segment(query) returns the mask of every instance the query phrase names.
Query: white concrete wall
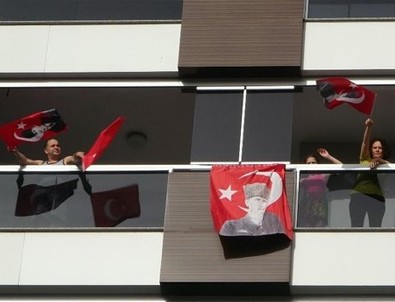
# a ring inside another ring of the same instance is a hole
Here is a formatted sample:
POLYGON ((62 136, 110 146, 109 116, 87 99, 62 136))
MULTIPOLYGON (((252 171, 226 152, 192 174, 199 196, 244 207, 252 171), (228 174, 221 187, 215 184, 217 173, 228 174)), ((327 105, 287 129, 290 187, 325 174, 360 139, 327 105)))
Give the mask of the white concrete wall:
POLYGON ((295 234, 295 241, 293 257, 292 278, 292 286, 305 286, 309 287, 320 286, 360 286, 364 287, 375 286, 395 286, 395 233, 391 232, 371 232, 321 232, 311 233, 299 232, 295 234))
POLYGON ((0 40, 2 41, 0 49, 0 73, 61 73, 96 72, 100 73, 109 72, 178 72, 178 59, 181 24, 137 24, 133 25, 43 25, 21 26, 0 26, 0 40))
POLYGON ((93 286, 97 285, 136 286, 159 286, 160 268, 162 253, 163 234, 154 232, 100 232, 96 233, 82 232, 71 232, 67 233, 57 232, 27 233, 0 233, 0 283, 0 287, 5 285, 12 286, 93 286))
POLYGON ((305 23, 305 34, 303 56, 303 70, 307 72, 312 71, 321 71, 340 70, 344 71, 353 70, 395 70, 395 41, 393 38, 395 35, 395 22, 384 21, 386 22, 309 22, 305 23))

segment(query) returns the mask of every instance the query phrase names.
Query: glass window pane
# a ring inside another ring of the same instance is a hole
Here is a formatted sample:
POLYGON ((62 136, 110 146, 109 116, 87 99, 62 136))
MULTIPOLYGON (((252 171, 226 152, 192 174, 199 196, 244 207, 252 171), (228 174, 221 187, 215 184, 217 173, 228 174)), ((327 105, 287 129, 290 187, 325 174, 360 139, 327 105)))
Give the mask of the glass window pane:
POLYGON ((237 92, 198 92, 196 99, 191 159, 192 162, 223 161, 238 161, 239 148, 241 124, 242 100, 242 91, 237 92))
POLYGON ((293 94, 280 92, 276 93, 271 93, 259 91, 248 91, 247 96, 244 137, 243 146, 243 161, 290 161, 291 155, 292 124, 293 116, 293 94))
POLYGON ((378 3, 373 5, 371 4, 359 4, 351 5, 350 13, 350 17, 393 17, 395 16, 394 11, 395 13, 395 5, 393 4, 382 4, 378 3))
POLYGON ((300 173, 299 191, 297 213, 297 226, 311 228, 348 228, 395 227, 395 186, 393 186, 395 174, 391 171, 368 170, 354 171, 343 171, 334 172, 326 171, 304 171, 300 173))
POLYGON ((0 21, 59 21, 110 20, 181 20, 182 10, 182 0, 55 0, 0 0, 0 21))
POLYGON ((349 11, 348 13, 349 8, 348 5, 342 5, 318 4, 311 3, 310 5, 309 3, 308 13, 308 17, 311 18, 335 18, 333 17, 341 18, 345 18, 349 16, 349 11))
POLYGON ((372 18, 395 17, 395 0, 321 0, 309 0, 308 14, 308 18, 372 18))
POLYGON ((159 173, 107 172, 105 173, 87 173, 85 179, 76 173, 36 173, 4 174, 0 175, 2 186, 0 194, 1 198, 0 228, 63 228, 126 227, 163 227, 168 173, 159 173))

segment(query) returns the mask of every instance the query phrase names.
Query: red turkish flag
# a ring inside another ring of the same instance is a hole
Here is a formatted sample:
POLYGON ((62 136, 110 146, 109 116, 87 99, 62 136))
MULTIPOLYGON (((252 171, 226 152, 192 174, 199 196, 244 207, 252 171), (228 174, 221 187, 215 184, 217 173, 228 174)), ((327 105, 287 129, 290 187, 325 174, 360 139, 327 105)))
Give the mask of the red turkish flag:
POLYGON ((140 216, 139 189, 137 183, 129 186, 102 192, 96 192, 91 195, 91 200, 95 223, 95 227, 112 227, 129 218, 134 218, 140 216))
POLYGON ((284 181, 285 175, 285 165, 281 164, 272 164, 270 165, 214 165, 211 170, 210 177, 210 189, 211 211, 215 229, 220 235, 227 236, 254 236, 278 234, 285 234, 289 239, 293 239, 293 234, 292 221, 287 200, 284 181))
POLYGON ((367 115, 371 115, 373 110, 376 94, 362 86, 359 86, 345 78, 334 77, 330 78, 321 79, 316 81, 316 88, 324 99, 324 104, 328 109, 332 109, 337 107, 345 103, 349 104, 351 106, 355 109, 367 115))
POLYGON ((16 120, 7 124, 0 126, 0 137, 5 143, 10 150, 23 143, 34 143, 39 141, 48 139, 63 131, 67 130, 66 125, 55 108, 48 110, 32 114, 16 120))
POLYGON ((119 117, 110 124, 110 125, 101 132, 92 146, 88 152, 84 156, 82 162, 82 166, 83 172, 98 159, 103 153, 107 148, 114 138, 119 129, 124 121, 124 117, 119 117))

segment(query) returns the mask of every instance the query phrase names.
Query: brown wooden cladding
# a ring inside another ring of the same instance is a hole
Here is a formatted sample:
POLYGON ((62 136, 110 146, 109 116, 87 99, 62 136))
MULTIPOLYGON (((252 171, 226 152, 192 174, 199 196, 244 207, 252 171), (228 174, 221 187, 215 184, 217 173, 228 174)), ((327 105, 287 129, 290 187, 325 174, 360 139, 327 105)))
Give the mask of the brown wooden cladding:
MULTIPOLYGON (((188 283, 199 282, 230 283, 245 282, 260 283, 264 282, 273 283, 289 283, 290 273, 291 246, 275 252, 263 255, 239 258, 225 259, 220 240, 213 227, 210 210, 209 193, 209 172, 174 172, 169 175, 168 196, 164 227, 164 238, 160 282, 175 282, 188 283)), ((288 201, 292 204, 294 188, 294 176, 293 172, 287 172, 286 182, 288 201)))
POLYGON ((301 60, 303 25, 303 0, 184 0, 179 58, 179 69, 209 67, 261 67, 265 68, 278 67, 301 67, 301 60))

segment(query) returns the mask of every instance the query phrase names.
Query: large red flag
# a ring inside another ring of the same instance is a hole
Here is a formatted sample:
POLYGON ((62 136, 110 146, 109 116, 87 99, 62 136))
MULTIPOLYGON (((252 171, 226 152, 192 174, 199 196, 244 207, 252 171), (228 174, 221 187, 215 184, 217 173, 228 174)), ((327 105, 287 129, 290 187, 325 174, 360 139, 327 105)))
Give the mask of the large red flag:
POLYGON ((114 121, 106 128, 101 132, 92 146, 88 152, 84 156, 82 162, 82 166, 83 172, 98 159, 103 153, 114 138, 119 129, 124 121, 124 117, 119 117, 114 121))
POLYGON ((96 192, 91 195, 91 200, 96 228, 97 227, 112 227, 129 218, 134 218, 140 216, 139 189, 137 183, 126 187, 111 190, 102 192, 96 192))
POLYGON ((32 114, 28 116, 15 120, 12 122, 0 126, 0 137, 5 143, 10 150, 23 143, 33 143, 50 138, 67 129, 66 125, 55 108, 48 110, 32 114))
POLYGON ((365 114, 370 115, 372 113, 376 96, 376 94, 362 86, 359 86, 345 78, 334 77, 330 78, 321 79, 316 81, 316 88, 324 99, 324 103, 327 108, 332 109, 342 104, 347 103, 355 109, 365 114))
POLYGON ((293 233, 292 222, 286 195, 284 180, 285 176, 285 165, 281 164, 274 164, 270 165, 213 165, 210 175, 210 187, 211 211, 215 229, 220 235, 227 236, 254 236, 280 234, 285 234, 289 239, 293 239, 293 233))

